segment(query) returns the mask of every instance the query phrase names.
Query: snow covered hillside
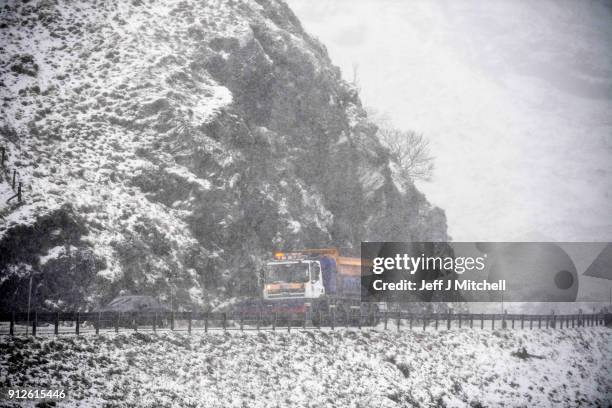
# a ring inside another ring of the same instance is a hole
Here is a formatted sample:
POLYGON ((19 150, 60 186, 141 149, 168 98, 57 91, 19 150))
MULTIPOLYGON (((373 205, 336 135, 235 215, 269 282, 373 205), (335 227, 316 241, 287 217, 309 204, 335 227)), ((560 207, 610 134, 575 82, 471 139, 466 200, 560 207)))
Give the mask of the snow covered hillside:
POLYGON ((273 407, 296 406, 322 407, 331 406, 371 407, 496 406, 605 406, 612 398, 612 333, 609 328, 597 327, 572 330, 532 330, 500 331, 456 330, 436 332, 405 331, 400 333, 368 331, 336 331, 224 333, 187 335, 176 333, 44 338, 1 338, 0 346, 0 387, 63 387, 70 397, 61 406, 105 405, 111 407, 273 407))
POLYGON ((137 0, 89 1, 39 0, 26 2, 8 0, 0 10, 0 144, 8 149, 7 168, 17 168, 23 182, 25 204, 0 206, 0 309, 24 308, 29 275, 34 277, 33 307, 40 309, 87 308, 125 292, 158 296, 165 302, 173 291, 179 304, 204 306, 254 292, 261 263, 274 248, 357 244, 360 240, 446 240, 445 213, 431 206, 406 179, 400 193, 390 173, 388 152, 382 148, 361 106, 356 90, 341 78, 339 69, 332 65, 324 46, 306 34, 284 2, 272 0, 207 1, 137 0))

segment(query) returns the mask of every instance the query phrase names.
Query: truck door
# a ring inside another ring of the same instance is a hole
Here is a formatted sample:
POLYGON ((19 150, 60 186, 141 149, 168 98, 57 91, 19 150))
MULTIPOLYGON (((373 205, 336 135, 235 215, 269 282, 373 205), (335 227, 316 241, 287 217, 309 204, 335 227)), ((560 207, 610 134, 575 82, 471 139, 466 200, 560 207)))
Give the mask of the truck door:
POLYGON ((318 261, 314 261, 310 263, 311 282, 312 294, 314 298, 322 296, 325 292, 322 277, 321 270, 321 266, 318 261))

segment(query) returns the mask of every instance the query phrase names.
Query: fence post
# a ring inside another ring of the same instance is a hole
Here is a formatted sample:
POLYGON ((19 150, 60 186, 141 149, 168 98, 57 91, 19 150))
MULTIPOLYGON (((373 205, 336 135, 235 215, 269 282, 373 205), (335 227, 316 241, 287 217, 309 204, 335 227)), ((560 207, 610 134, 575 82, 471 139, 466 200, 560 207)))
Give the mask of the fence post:
POLYGON ((96 323, 95 328, 96 335, 99 335, 100 323, 101 317, 101 313, 99 310, 96 323))
POLYGON ((473 329, 473 325, 474 319, 473 314, 470 314, 470 319, 469 328, 472 329, 473 329))
POLYGON ((438 330, 439 326, 439 317, 437 312, 434 313, 435 326, 435 330, 438 330))
POLYGON ((515 327, 515 322, 514 315, 512 315, 511 320, 511 329, 514 329, 515 327))
POLYGON ((352 309, 350 307, 347 309, 345 309, 345 318, 344 322, 345 324, 345 328, 348 329, 350 324, 350 314, 352 309))
POLYGON ((116 312, 115 325, 115 333, 118 333, 119 331, 119 326, 121 314, 121 312, 116 312))
POLYGON ((80 333, 80 312, 76 312, 76 319, 75 326, 75 330, 77 337, 80 333))
POLYGON ((240 316, 240 331, 242 332, 244 329, 244 321, 243 323, 244 317, 244 315, 241 311, 240 316))
POLYGON ((524 316, 522 313, 521 318, 521 329, 524 329, 524 316))
POLYGON ((153 332, 156 332, 157 324, 157 312, 154 313, 153 325, 152 330, 153 328, 153 332))
POLYGON ((397 318, 397 329, 398 333, 400 331, 401 317, 401 311, 398 311, 397 318))
POLYGON ((133 323, 133 327, 134 331, 138 331, 138 312, 134 312, 132 315, 133 323))
POLYGON ((14 310, 11 314, 10 327, 9 332, 10 330, 10 335, 13 336, 14 334, 15 318, 15 314, 14 310))
POLYGON ((556 316, 554 311, 552 311, 551 328, 555 329, 556 327, 556 316))
POLYGON ((323 314, 322 310, 319 310, 319 319, 317 323, 317 328, 320 329, 321 329, 321 324, 323 316, 323 314))
POLYGON ((175 322, 175 317, 174 310, 171 311, 170 320, 170 328, 172 332, 174 330, 175 322))
POLYGON ((13 170, 12 183, 12 189, 14 190, 16 186, 16 169, 13 170))
POLYGON ((481 313, 481 330, 484 329, 484 315, 485 314, 481 313))
POLYGON ((504 310, 502 316, 502 326, 501 324, 502 329, 506 329, 507 327, 507 321, 506 323, 507 317, 507 310, 504 310))
POLYGON ((412 330, 413 326, 413 316, 412 312, 409 316, 409 329, 412 330))
POLYGON ((563 315, 560 315, 559 318, 559 329, 563 329, 563 315))
POLYGON ((223 314, 223 322, 222 320, 223 330, 226 331, 227 329, 227 314, 225 311, 223 314))
POLYGON ((287 332, 290 333, 291 319, 291 315, 289 314, 287 314, 287 332))
POLYGON ((257 321, 256 330, 259 331, 260 329, 262 313, 262 311, 260 310, 257 315, 257 321))
POLYGON ((305 331, 307 324, 307 313, 308 312, 304 311, 303 316, 303 328, 305 331))
POLYGON ((275 310, 272 324, 272 330, 274 331, 276 330, 277 318, 277 313, 275 310))
POLYGON ((494 330, 495 326, 495 315, 492 315, 491 325, 491 329, 494 330))
POLYGON ((32 321, 32 334, 34 338, 36 336, 37 322, 37 311, 34 311, 34 318, 32 321))
POLYGON ((451 328, 451 319, 452 311, 448 311, 447 314, 447 330, 450 330, 451 328))
POLYGON ((460 313, 457 315, 458 323, 458 327, 461 328, 462 328, 462 316, 460 313))
POLYGON ((209 332, 208 331, 208 326, 209 312, 206 312, 205 315, 205 319, 204 323, 205 333, 209 332))
POLYGON ((529 324, 530 322, 529 326, 531 326, 528 328, 533 329, 533 316, 530 315, 529 320, 529 324))
POLYGON ((331 309, 331 330, 334 330, 335 326, 335 307, 331 309))
POLYGON ((385 310, 384 315, 384 330, 387 330, 388 324, 388 312, 389 311, 385 310))
POLYGON ((57 335, 59 334, 59 326, 60 316, 60 312, 58 311, 56 315, 56 318, 54 324, 54 334, 57 335))
POLYGON ((589 322, 589 326, 590 328, 593 324, 593 320, 592 316, 593 316, 590 312, 587 316, 587 321, 589 322))
POLYGON ((188 315, 188 333, 191 334, 192 330, 192 311, 190 311, 188 315))
POLYGON ((423 323, 423 331, 425 331, 426 330, 427 322, 428 319, 426 317, 424 313, 422 317, 423 323))

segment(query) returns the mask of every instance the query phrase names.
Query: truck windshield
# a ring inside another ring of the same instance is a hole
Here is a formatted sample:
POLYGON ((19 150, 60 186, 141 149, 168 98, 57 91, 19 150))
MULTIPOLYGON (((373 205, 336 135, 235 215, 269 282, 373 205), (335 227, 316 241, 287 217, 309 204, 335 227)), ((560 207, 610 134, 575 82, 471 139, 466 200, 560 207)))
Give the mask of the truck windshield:
POLYGON ((265 276, 266 283, 281 282, 305 282, 309 281, 308 262, 293 262, 291 263, 281 263, 269 264, 265 276))

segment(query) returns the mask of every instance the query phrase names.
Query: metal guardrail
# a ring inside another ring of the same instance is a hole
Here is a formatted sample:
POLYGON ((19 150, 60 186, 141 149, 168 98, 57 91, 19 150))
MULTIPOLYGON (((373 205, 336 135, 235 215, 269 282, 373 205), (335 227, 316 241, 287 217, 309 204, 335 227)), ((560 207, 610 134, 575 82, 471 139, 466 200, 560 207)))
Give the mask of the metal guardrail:
POLYGON ((326 313, 320 313, 314 316, 310 313, 272 314, 255 313, 251 314, 239 313, 174 312, 144 313, 90 312, 29 313, 19 312, 0 314, 0 335, 55 335, 109 332, 170 330, 191 332, 195 330, 207 332, 211 330, 271 330, 314 329, 328 328, 332 330, 343 327, 350 328, 376 327, 382 330, 396 330, 421 328, 425 331, 428 327, 436 330, 458 328, 483 329, 540 329, 545 328, 564 329, 608 325, 612 323, 612 313, 546 315, 506 314, 433 313, 425 314, 398 312, 379 312, 365 313, 337 312, 333 310, 326 313))

